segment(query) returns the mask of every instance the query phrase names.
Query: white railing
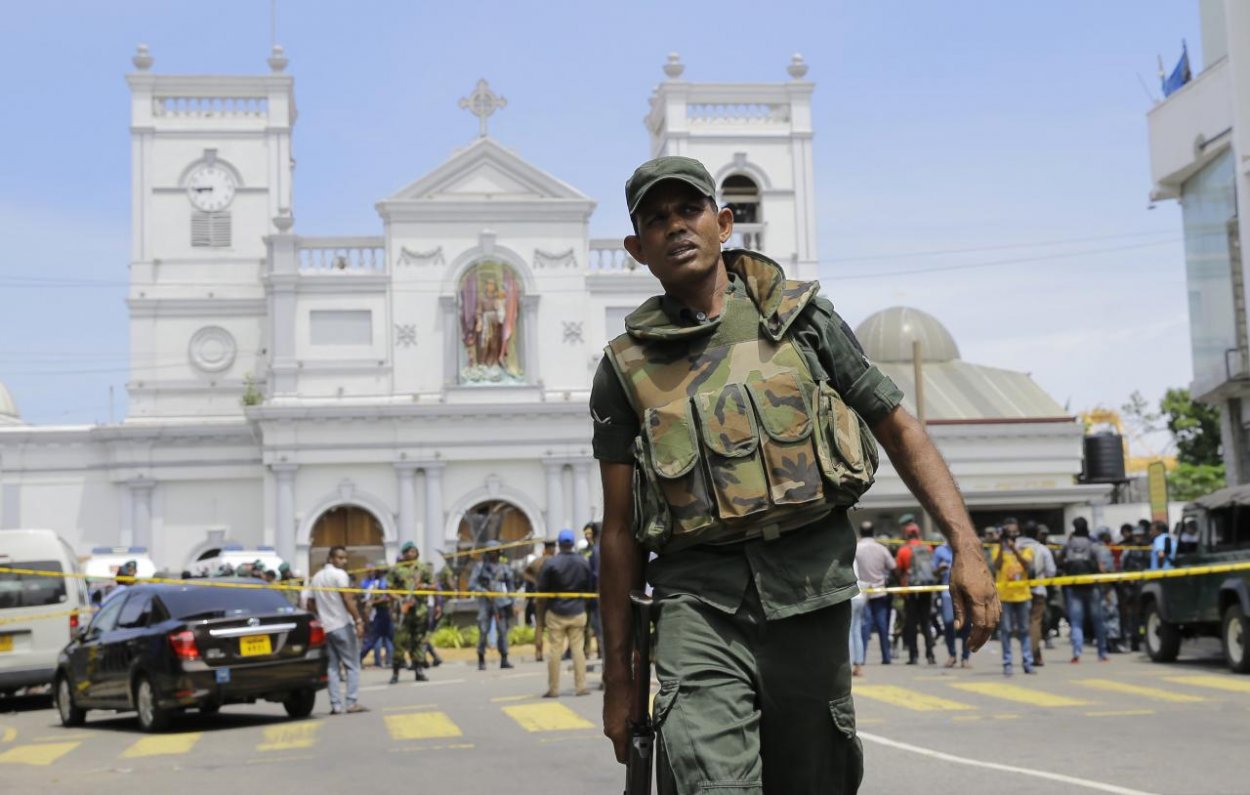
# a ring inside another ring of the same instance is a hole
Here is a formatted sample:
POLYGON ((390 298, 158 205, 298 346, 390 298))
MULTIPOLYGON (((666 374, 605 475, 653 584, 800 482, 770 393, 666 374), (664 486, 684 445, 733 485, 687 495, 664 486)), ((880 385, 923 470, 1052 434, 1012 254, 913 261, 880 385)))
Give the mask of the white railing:
POLYGON ((297 253, 300 273, 330 274, 343 273, 354 274, 381 274, 387 272, 384 240, 380 237, 299 237, 297 244, 297 253))
POLYGON ((212 117, 249 117, 262 118, 268 115, 268 101, 267 97, 243 96, 158 96, 153 98, 153 115, 159 117, 205 118, 212 117))
POLYGON ((764 224, 735 224, 733 233, 725 245, 731 248, 744 248, 756 251, 762 251, 764 247, 764 224))
POLYGON ((630 256, 619 241, 614 239, 591 239, 590 244, 589 271, 597 272, 639 272, 648 273, 647 268, 639 263, 630 256))
POLYGON ((690 121, 711 124, 756 124, 783 123, 789 121, 789 105, 776 103, 689 103, 687 107, 687 116, 690 121))

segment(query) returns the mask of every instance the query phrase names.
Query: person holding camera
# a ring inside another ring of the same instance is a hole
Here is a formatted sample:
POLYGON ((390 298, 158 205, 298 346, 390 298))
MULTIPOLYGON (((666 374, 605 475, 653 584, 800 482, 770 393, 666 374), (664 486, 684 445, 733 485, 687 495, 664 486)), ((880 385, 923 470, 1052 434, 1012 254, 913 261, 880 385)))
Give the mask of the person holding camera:
POLYGON ((1028 583, 1033 563, 1032 550, 1019 545, 1019 526, 1015 519, 1009 519, 1004 522, 1000 542, 991 549, 992 565, 1002 609, 1000 632, 1004 676, 1013 676, 1013 664, 1011 638, 1014 633, 1019 639, 1024 674, 1034 674, 1030 631, 1030 610, 1032 602, 1032 593, 1028 583))

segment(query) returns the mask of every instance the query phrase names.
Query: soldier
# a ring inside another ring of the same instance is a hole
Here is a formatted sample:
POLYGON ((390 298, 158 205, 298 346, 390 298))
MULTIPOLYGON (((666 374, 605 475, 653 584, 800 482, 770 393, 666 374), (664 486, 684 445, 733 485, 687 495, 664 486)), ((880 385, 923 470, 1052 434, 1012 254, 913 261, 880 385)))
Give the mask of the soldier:
POLYGON ((847 511, 872 482, 877 453, 869 428, 885 448, 901 477, 949 540, 953 551, 951 587, 957 623, 971 621, 970 649, 983 645, 998 622, 999 606, 978 540, 952 477, 922 425, 900 406, 903 394, 864 355, 853 335, 813 284, 786 280, 781 267, 757 252, 721 249, 733 232, 733 211, 715 207, 716 184, 701 163, 684 157, 663 157, 640 166, 626 184, 627 206, 635 232, 623 241, 632 258, 648 267, 666 291, 626 317, 626 332, 611 342, 595 376, 590 405, 604 494, 600 598, 605 640, 604 730, 622 763, 627 759, 632 678, 630 590, 642 586, 647 551, 659 554, 645 566, 659 610, 654 658, 660 687, 654 701, 660 793, 694 793, 713 784, 718 791, 854 793, 862 777, 862 749, 855 733, 848 641, 855 541, 847 511))
MULTIPOLYGON (((425 636, 428 629, 428 596, 394 595, 392 602, 391 618, 395 629, 391 684, 398 683, 400 670, 404 667, 405 654, 409 657, 416 681, 428 681, 424 671, 424 650, 425 636)), ((406 591, 431 589, 433 575, 431 567, 419 561, 419 550, 413 542, 407 541, 401 548, 401 560, 392 568, 388 577, 388 584, 391 589, 406 591)))
MULTIPOLYGON (((477 651, 479 670, 485 670, 485 652, 492 619, 496 623, 497 647, 501 657, 500 668, 513 668, 508 659, 508 632, 513 604, 512 596, 479 596, 477 617, 479 632, 477 651)), ((506 593, 513 589, 511 568, 500 562, 499 541, 491 540, 486 543, 487 550, 471 572, 469 584, 471 592, 506 593)))

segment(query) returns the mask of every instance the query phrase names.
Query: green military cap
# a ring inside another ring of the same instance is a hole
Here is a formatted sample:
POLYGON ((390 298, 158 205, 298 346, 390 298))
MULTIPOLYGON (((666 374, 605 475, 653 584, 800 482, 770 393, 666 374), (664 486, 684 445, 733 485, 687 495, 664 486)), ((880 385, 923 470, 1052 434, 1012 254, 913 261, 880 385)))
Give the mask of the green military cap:
POLYGON ((278 567, 279 572, 284 574, 290 572, 290 565, 286 562, 282 562, 278 567))
POLYGON ((406 541, 401 546, 400 550, 401 554, 406 552, 411 549, 417 549, 417 545, 412 541, 406 541))
POLYGON ((916 519, 914 515, 910 513, 906 513, 899 517, 898 524, 900 527, 908 524, 915 523, 916 519))
POLYGON ((715 197, 716 190, 713 179, 701 162, 688 157, 676 156, 666 156, 651 160, 638 167, 625 185, 626 199, 629 215, 633 216, 648 191, 660 182, 671 179, 685 182, 700 191, 704 196, 715 197))

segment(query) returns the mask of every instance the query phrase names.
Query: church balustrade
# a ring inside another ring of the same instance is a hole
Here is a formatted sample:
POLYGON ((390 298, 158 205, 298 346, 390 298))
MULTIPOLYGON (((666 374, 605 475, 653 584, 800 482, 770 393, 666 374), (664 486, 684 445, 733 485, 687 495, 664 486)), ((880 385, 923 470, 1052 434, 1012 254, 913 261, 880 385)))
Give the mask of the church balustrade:
POLYGON ((297 242, 296 251, 300 273, 327 274, 381 274, 387 271, 384 240, 380 237, 300 237, 297 242))
POLYGON ((687 118, 692 122, 711 124, 757 124, 784 123, 790 121, 790 108, 788 104, 776 103, 689 103, 687 107, 687 118))
POLYGON ((262 118, 268 115, 268 101, 267 97, 249 96, 155 96, 153 100, 153 115, 159 117, 205 118, 214 117, 249 117, 262 118))
POLYGON ((650 273, 647 269, 631 257, 623 247, 619 240, 613 239, 591 239, 590 245, 589 270, 600 272, 630 272, 639 271, 645 273, 650 273))
POLYGON ((743 224, 734 224, 733 234, 724 246, 731 248, 744 248, 756 251, 764 251, 764 236, 765 224, 760 223, 754 224, 743 224))

